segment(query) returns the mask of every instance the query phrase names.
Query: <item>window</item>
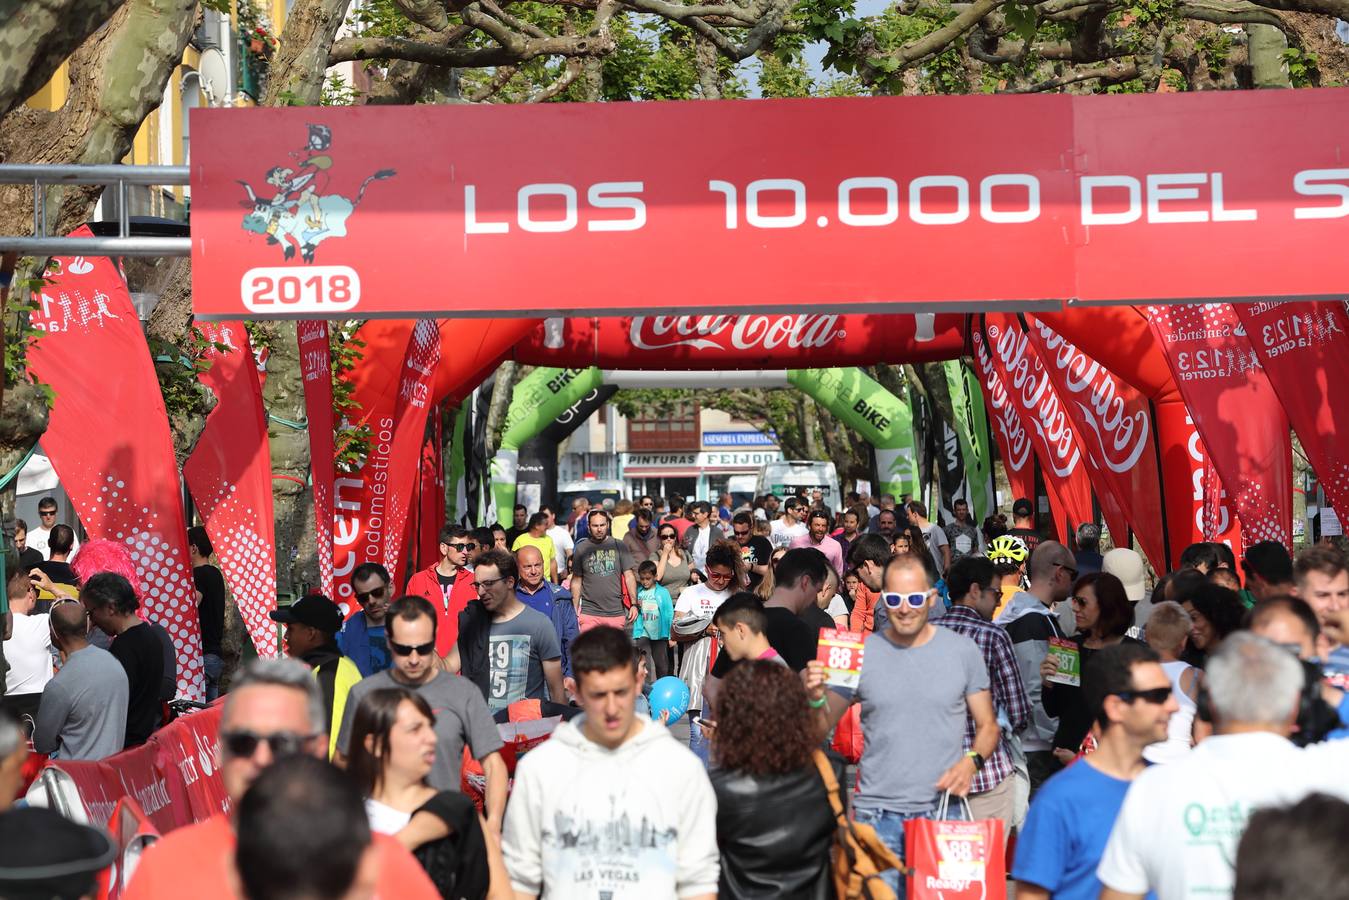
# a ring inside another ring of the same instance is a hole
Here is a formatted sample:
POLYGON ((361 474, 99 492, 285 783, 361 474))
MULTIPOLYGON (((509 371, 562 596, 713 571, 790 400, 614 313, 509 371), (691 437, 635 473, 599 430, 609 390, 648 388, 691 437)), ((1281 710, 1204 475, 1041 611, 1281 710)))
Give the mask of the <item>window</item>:
POLYGON ((628 419, 628 449, 632 451, 699 450, 701 445, 701 436, 699 424, 699 406, 695 403, 684 403, 676 406, 667 414, 658 414, 628 419))

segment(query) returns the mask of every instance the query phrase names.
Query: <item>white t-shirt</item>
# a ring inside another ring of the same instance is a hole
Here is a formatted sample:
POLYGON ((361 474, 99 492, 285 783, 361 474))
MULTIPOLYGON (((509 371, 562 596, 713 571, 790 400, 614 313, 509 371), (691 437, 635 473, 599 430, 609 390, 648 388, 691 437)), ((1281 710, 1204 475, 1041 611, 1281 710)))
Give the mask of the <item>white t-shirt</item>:
POLYGON ((1292 804, 1317 790, 1349 801, 1349 740, 1329 741, 1301 749, 1279 736, 1265 732, 1214 736, 1203 741, 1181 760, 1148 768, 1131 784, 1096 873, 1104 885, 1124 893, 1141 895, 1150 890, 1165 900, 1212 900, 1229 897, 1233 888, 1236 849, 1250 813, 1257 807, 1292 804))
POLYGON ((832 618, 845 617, 849 617, 849 612, 845 602, 841 595, 836 593, 830 602, 826 610, 827 614, 832 618))
POLYGON ((720 606, 731 594, 731 590, 714 591, 706 583, 686 586, 681 592, 675 608, 676 615, 690 613, 697 618, 712 616, 720 606))
POLYGON ((411 818, 411 813, 403 812, 371 798, 366 798, 365 807, 371 830, 377 833, 389 835, 395 834, 407 825, 411 818))
POLYGON ((567 570, 567 556, 574 551, 574 542, 568 529, 560 525, 555 525, 546 532, 553 542, 556 550, 555 557, 557 561, 559 577, 567 570))
MULTIPOLYGON (((44 560, 50 560, 50 553, 49 542, 51 529, 42 527, 30 529, 27 533, 26 546, 40 552, 44 560)), ((67 562, 73 561, 80 546, 79 536, 75 534, 70 554, 67 558, 67 562)))
POLYGON ((41 693, 53 676, 52 648, 48 614, 24 615, 15 613, 13 617, 12 639, 4 641, 4 656, 10 667, 5 677, 7 695, 41 693))
POLYGON ((929 551, 938 572, 944 577, 945 573, 942 554, 939 548, 949 545, 949 541, 943 529, 934 523, 930 523, 926 528, 921 529, 927 541, 929 551))
POLYGON ((775 549, 789 547, 793 539, 808 534, 808 526, 802 521, 788 527, 780 517, 771 523, 770 542, 775 549))

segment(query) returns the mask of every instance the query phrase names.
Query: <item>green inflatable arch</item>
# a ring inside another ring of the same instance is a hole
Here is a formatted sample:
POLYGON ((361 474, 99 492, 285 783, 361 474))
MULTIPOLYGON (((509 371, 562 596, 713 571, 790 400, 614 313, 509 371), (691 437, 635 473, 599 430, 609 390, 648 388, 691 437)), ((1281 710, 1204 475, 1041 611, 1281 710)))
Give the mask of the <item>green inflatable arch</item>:
MULTIPOLYGON (((921 488, 910 407, 858 368, 795 369, 787 372, 787 382, 814 399, 860 435, 874 448, 877 473, 876 493, 916 496, 921 488)), ((537 435, 562 412, 603 384, 604 372, 597 367, 570 369, 539 367, 515 385, 500 446, 491 464, 491 488, 499 523, 510 526, 516 498, 516 480, 520 446, 537 435)))

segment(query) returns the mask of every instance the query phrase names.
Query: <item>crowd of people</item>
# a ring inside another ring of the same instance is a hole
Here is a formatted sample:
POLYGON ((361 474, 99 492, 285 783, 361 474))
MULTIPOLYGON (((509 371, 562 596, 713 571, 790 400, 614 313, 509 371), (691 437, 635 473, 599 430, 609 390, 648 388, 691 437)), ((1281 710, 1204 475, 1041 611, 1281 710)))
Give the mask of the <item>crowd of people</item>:
MULTIPOLYGON (((867 828, 893 861, 868 887, 905 897, 906 832, 918 818, 999 821, 1017 898, 1339 897, 1340 849, 1307 822, 1349 823, 1349 561, 1333 546, 1315 545, 1292 557, 1281 544, 1193 545, 1153 584, 1143 557, 1127 546, 1103 550, 1098 526, 1083 523, 1065 544, 1042 535, 1029 500, 977 523, 964 500, 939 513, 916 501, 852 494, 834 511, 818 492, 746 503, 653 497, 514 512, 512 528, 445 526, 435 563, 402 579, 371 562, 349 573, 356 610, 314 593, 275 611, 288 659, 255 661, 230 683, 221 711, 218 764, 232 811, 168 834, 144 854, 129 888, 130 900, 192 895, 228 897, 833 897, 839 815, 867 828), (833 678, 818 649, 824 629, 860 633, 864 660, 854 680, 833 678), (550 737, 520 757, 501 735, 507 722, 558 717, 550 737), (687 706, 672 711, 655 688, 675 676, 687 691, 687 706), (860 756, 838 744, 848 719, 861 727, 860 756)), ((142 742, 167 719, 174 660, 166 634, 140 616, 139 579, 119 544, 91 540, 76 554, 70 527, 47 523, 39 548, 25 526, 19 572, 9 580, 0 747, 0 803, 8 800, 25 743, 61 759, 97 759, 142 742)), ((204 531, 190 534, 210 687, 220 689, 225 590, 204 531)), ((0 815, 0 897, 6 895, 6 820, 21 814, 36 832, 70 830, 40 809, 0 815)), ((77 841, 91 872, 106 848, 89 834, 77 841)))

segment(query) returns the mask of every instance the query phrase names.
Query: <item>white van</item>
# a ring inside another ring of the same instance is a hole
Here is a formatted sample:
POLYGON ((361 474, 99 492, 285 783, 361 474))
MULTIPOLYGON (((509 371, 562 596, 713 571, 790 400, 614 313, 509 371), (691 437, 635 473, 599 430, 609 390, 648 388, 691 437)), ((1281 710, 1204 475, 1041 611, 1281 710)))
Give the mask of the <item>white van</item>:
POLYGON ((762 467, 758 476, 757 493, 760 497, 771 492, 780 498, 797 493, 799 488, 804 488, 808 498, 811 491, 818 488, 823 492, 824 504, 832 510, 837 510, 843 502, 836 467, 833 462, 792 460, 766 463, 762 467))

